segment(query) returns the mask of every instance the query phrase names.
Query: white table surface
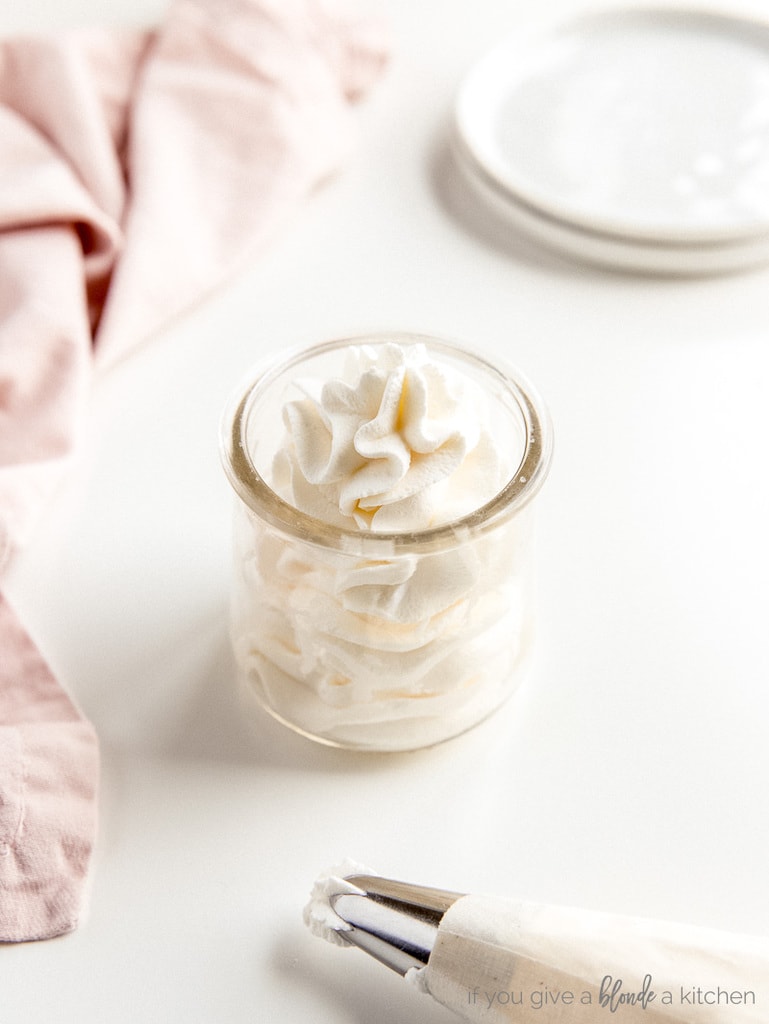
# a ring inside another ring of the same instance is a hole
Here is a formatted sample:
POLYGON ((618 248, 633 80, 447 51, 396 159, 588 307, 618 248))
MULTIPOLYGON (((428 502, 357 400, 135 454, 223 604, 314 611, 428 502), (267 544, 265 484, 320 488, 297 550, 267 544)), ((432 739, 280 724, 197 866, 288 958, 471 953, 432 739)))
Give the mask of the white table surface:
MULTIPOLYGON (((460 189, 445 156, 445 123, 461 73, 500 33, 536 21, 542 6, 517 0, 368 0, 393 23, 394 58, 386 77, 358 112, 360 147, 342 174, 317 194, 261 261, 200 309, 95 383, 90 451, 7 581, 8 593, 55 669, 97 728, 102 748, 101 823, 87 918, 76 932, 57 941, 0 948, 0 1023, 291 1022, 383 1024, 450 1021, 452 1017, 358 952, 338 950, 311 937, 300 921, 306 895, 317 872, 348 854, 384 874, 459 890, 484 891, 769 933, 769 645, 769 472, 769 269, 709 280, 663 280, 606 273, 561 260, 498 228, 460 189), (257 358, 285 347, 373 329, 413 329, 451 336, 509 358, 534 380, 550 406, 557 434, 553 470, 538 500, 541 630, 538 666, 522 696, 482 728, 438 748, 405 756, 352 755, 312 745, 264 719, 251 726, 238 717, 227 637, 230 495, 218 462, 218 417, 231 388, 257 358)), ((28 0, 1 10, 2 32, 106 21, 144 23, 165 10, 157 0, 28 0)), ((549 3, 548 16, 578 9, 573 1, 549 3)))

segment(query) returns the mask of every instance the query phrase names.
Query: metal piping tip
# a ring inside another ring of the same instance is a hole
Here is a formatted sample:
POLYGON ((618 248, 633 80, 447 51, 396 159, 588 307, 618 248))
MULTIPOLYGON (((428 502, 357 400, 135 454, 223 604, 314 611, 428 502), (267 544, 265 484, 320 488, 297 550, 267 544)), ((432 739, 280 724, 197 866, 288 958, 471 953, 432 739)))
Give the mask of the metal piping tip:
POLYGON ((343 933, 345 938, 397 973, 404 975, 413 967, 420 968, 426 965, 435 942, 439 925, 444 914, 463 894, 367 875, 346 876, 346 881, 361 890, 361 894, 340 893, 329 898, 334 911, 350 928, 343 933))

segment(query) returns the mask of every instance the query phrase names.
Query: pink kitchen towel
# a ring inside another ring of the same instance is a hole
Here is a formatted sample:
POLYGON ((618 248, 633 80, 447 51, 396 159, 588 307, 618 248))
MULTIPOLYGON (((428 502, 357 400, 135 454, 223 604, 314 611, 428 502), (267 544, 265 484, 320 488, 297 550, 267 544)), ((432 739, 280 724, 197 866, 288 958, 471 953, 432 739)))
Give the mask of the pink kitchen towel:
MULTIPOLYGON (((0 41, 0 571, 29 538, 36 517, 74 456, 87 422, 87 402, 94 366, 115 363, 254 259, 312 191, 338 169, 350 152, 354 125, 351 104, 370 88, 386 61, 382 27, 321 0, 177 0, 160 27, 152 31, 79 31, 55 38, 29 37, 0 41)), ((0 592, 0 941, 38 940, 71 930, 77 923, 96 827, 98 747, 95 731, 71 700, 0 592)))

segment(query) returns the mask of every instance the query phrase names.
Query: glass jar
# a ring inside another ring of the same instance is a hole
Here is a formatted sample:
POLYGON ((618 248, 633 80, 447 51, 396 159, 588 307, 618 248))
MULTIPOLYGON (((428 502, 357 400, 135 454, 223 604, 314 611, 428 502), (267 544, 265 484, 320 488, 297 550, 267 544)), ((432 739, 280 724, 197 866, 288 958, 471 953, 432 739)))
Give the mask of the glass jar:
POLYGON ((236 493, 231 637, 241 680, 262 706, 278 720, 307 737, 333 746, 376 751, 406 750, 434 744, 461 733, 483 720, 514 692, 525 673, 532 646, 534 620, 532 502, 547 474, 552 444, 550 421, 540 398, 517 374, 446 341, 420 335, 390 333, 335 341, 293 353, 260 369, 233 399, 222 421, 223 466, 236 493), (283 408, 297 393, 297 379, 338 379, 351 346, 391 344, 424 344, 430 357, 477 383, 482 389, 493 437, 504 450, 511 470, 502 488, 480 507, 458 519, 425 530, 386 533, 334 525, 308 515, 282 498, 271 486, 273 461, 283 442, 283 408))

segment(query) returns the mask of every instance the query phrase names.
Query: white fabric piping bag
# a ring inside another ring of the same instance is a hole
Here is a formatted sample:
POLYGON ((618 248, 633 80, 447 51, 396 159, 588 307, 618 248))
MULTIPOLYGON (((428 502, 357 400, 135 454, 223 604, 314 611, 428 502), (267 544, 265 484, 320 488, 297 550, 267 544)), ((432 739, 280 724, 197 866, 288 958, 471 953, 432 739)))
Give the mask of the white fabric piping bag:
POLYGON ((452 893, 355 872, 344 876, 331 873, 319 878, 304 917, 313 932, 339 944, 359 946, 466 1020, 488 1024, 765 1024, 769 1021, 769 939, 670 922, 481 896, 452 893))

